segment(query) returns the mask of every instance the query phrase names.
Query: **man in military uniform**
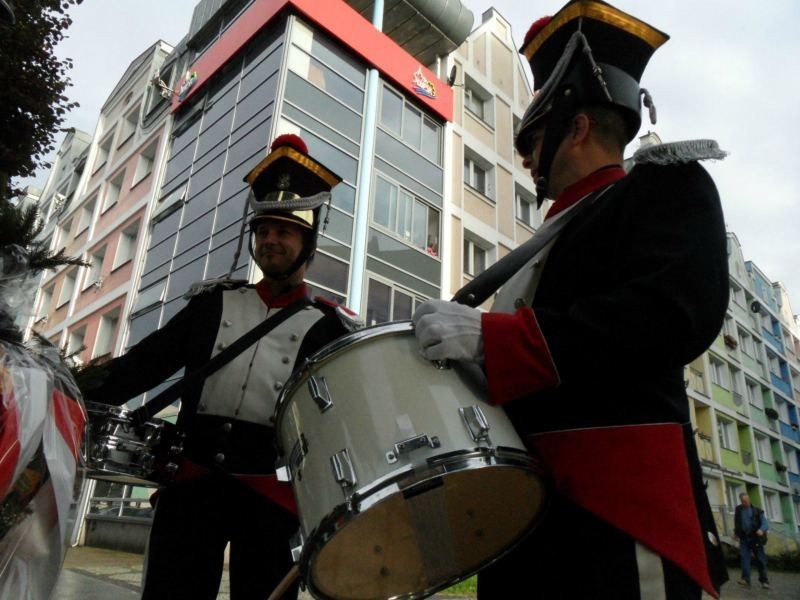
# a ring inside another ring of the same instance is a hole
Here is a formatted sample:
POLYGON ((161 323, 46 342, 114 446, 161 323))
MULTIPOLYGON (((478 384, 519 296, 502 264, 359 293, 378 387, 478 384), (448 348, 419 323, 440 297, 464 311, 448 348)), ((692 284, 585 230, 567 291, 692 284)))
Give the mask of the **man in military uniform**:
POLYGON ((251 188, 250 252, 264 276, 256 285, 228 281, 201 287, 185 307, 163 327, 105 366, 108 375, 102 385, 86 392, 86 400, 118 405, 154 387, 183 367, 188 375, 267 318, 288 310, 297 311, 205 380, 184 392, 177 424, 186 433, 185 448, 175 482, 158 491, 144 574, 143 599, 216 599, 222 571, 224 550, 229 541, 231 598, 266 598, 291 567, 289 539, 299 526, 292 510, 291 490, 274 478, 273 415, 282 385, 309 354, 356 326, 340 307, 320 299, 310 300, 303 275, 315 250, 322 206, 330 201, 330 191, 341 179, 308 155, 306 144, 295 135, 277 137, 269 154, 245 177, 251 188))
POLYGON ((728 301, 728 277, 724 220, 715 184, 696 159, 723 156, 713 142, 676 143, 640 150, 629 174, 623 168, 623 150, 640 128, 640 97, 654 113, 652 98, 638 83, 651 54, 668 39, 664 33, 599 0, 572 0, 553 16, 534 22, 521 50, 530 61, 537 92, 522 120, 515 143, 537 186, 537 196, 555 199, 544 221, 564 219, 563 229, 502 286, 489 314, 461 304, 436 299, 422 304, 413 317, 422 353, 431 360, 452 359, 478 363, 486 374, 490 402, 503 405, 530 450, 541 458, 554 481, 551 502, 541 524, 523 543, 478 575, 478 598, 506 598, 527 587, 541 598, 701 598, 701 587, 715 596, 726 575, 695 449, 683 376, 683 366, 705 351, 720 331, 728 301))

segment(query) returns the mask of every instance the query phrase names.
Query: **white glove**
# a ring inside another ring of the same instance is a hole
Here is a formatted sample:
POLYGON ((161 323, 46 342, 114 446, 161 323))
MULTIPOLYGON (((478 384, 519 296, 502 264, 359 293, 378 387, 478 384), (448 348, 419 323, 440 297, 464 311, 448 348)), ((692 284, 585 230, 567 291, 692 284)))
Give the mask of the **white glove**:
POLYGON ((419 306, 413 315, 412 320, 422 356, 429 360, 444 360, 448 359, 481 363, 485 360, 481 327, 481 311, 462 304, 444 300, 428 300, 419 306))

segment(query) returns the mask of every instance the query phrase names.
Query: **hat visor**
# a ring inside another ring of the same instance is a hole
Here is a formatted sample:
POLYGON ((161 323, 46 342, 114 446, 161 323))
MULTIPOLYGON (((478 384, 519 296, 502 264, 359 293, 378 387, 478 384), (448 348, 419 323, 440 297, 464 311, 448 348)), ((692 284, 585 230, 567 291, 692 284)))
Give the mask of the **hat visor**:
POLYGON ((257 223, 268 220, 283 221, 293 223, 307 229, 314 230, 314 214, 312 210, 305 210, 303 211, 287 211, 258 213, 250 218, 249 225, 252 229, 257 223))

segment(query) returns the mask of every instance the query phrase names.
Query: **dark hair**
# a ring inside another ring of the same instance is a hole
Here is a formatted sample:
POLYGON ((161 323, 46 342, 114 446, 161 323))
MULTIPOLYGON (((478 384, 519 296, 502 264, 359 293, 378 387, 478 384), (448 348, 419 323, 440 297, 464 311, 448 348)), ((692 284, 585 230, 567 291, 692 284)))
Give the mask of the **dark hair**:
POLYGON ((597 136, 614 150, 622 153, 629 140, 627 123, 621 111, 611 106, 599 105, 585 105, 578 110, 578 113, 584 113, 593 121, 595 130, 597 136))

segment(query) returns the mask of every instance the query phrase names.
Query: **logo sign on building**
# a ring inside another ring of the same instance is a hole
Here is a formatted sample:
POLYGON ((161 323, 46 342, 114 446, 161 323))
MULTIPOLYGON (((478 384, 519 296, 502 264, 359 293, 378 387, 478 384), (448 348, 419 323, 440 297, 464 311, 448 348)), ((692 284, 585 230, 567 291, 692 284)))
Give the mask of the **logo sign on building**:
POLYGON ((415 92, 426 97, 433 99, 437 99, 437 92, 435 86, 423 73, 420 66, 414 74, 412 81, 415 92))

